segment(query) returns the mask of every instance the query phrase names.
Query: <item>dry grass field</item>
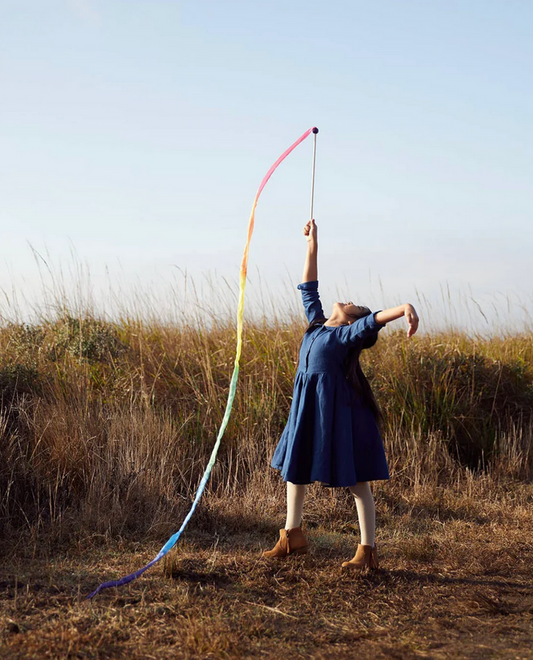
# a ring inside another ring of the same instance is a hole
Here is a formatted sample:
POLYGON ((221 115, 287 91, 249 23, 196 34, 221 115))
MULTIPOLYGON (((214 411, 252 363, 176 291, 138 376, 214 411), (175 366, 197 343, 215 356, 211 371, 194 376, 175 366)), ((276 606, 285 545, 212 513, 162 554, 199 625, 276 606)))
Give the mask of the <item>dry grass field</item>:
POLYGON ((358 537, 355 507, 347 492, 310 487, 303 518, 313 546, 309 555, 271 564, 260 557, 262 549, 272 546, 284 521, 284 487, 268 463, 288 413, 302 321, 247 324, 240 381, 232 417, 208 489, 182 540, 167 558, 131 585, 84 600, 99 582, 129 573, 149 561, 184 518, 206 463, 224 410, 234 351, 235 331, 232 323, 174 325, 130 319, 114 322, 64 313, 34 325, 4 324, 0 331, 0 553, 0 657, 13 658, 533 658, 533 452, 531 447, 533 400, 533 334, 483 338, 452 331, 406 339, 401 333, 385 333, 363 364, 385 414, 384 433, 392 480, 374 484, 382 569, 359 577, 342 573, 339 565, 353 554, 358 537))

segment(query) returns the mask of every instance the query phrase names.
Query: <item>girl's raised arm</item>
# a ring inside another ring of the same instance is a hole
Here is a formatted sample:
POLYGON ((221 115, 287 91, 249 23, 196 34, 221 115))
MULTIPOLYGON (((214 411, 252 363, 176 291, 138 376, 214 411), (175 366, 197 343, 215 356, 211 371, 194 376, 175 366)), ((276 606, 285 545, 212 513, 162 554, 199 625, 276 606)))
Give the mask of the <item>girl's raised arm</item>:
POLYGON ((408 303, 396 307, 387 309, 376 313, 374 315, 376 322, 382 325, 402 317, 405 316, 408 326, 407 336, 410 337, 416 333, 419 322, 419 318, 414 307, 408 303))
POLYGON ((307 240, 307 252, 303 272, 302 283, 312 281, 318 280, 318 271, 317 260, 318 250, 317 227, 313 218, 312 220, 308 221, 303 230, 303 232, 307 240))

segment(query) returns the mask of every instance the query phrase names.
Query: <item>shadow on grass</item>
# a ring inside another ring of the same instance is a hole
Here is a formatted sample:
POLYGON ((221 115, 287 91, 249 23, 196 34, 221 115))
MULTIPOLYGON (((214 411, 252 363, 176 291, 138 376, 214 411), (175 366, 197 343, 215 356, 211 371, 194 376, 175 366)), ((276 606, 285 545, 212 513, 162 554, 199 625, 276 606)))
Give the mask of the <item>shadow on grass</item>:
POLYGON ((453 585, 485 586, 503 589, 507 588, 518 589, 524 593, 533 595, 533 586, 531 583, 517 582, 499 579, 492 579, 473 577, 456 577, 446 576, 436 573, 417 573, 415 570, 396 570, 380 571, 383 581, 396 582, 407 582, 411 584, 415 583, 422 586, 430 584, 453 585))

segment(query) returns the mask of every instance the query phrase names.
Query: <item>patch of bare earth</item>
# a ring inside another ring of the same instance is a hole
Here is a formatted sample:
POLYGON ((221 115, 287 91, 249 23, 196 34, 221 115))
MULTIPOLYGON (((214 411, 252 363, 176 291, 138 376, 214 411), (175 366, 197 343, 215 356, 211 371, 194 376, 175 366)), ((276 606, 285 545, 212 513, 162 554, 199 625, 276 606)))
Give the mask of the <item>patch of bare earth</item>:
POLYGON ((160 549, 155 544, 122 544, 97 546, 94 539, 66 552, 15 560, 19 552, 5 558, 0 576, 1 657, 12 658, 337 658, 533 658, 533 512, 533 486, 519 485, 516 498, 511 486, 502 494, 483 498, 440 488, 393 498, 386 487, 377 493, 381 527, 379 537, 382 566, 379 571, 359 577, 341 572, 340 563, 352 555, 358 538, 352 524, 338 522, 350 519, 350 510, 337 512, 334 521, 309 514, 308 531, 313 546, 310 555, 274 562, 261 559, 261 550, 274 545, 275 527, 228 527, 212 505, 212 530, 191 529, 170 556, 130 586, 105 591, 90 602, 83 598, 103 579, 112 579, 137 569, 160 549))

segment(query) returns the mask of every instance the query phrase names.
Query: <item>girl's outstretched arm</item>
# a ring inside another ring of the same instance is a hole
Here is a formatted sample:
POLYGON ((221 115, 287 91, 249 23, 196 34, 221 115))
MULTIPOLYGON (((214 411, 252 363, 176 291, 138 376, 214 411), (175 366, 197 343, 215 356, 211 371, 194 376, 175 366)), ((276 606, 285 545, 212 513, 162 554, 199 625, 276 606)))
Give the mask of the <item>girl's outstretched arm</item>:
POLYGON ((384 325, 389 322, 405 316, 408 326, 407 336, 410 337, 416 333, 419 322, 419 318, 414 307, 408 303, 396 307, 387 309, 376 313, 374 316, 377 323, 384 325))
POLYGON ((313 218, 312 220, 308 221, 303 230, 303 232, 307 240, 307 253, 303 272, 302 283, 305 282, 318 280, 318 269, 317 262, 318 248, 317 227, 313 218))

